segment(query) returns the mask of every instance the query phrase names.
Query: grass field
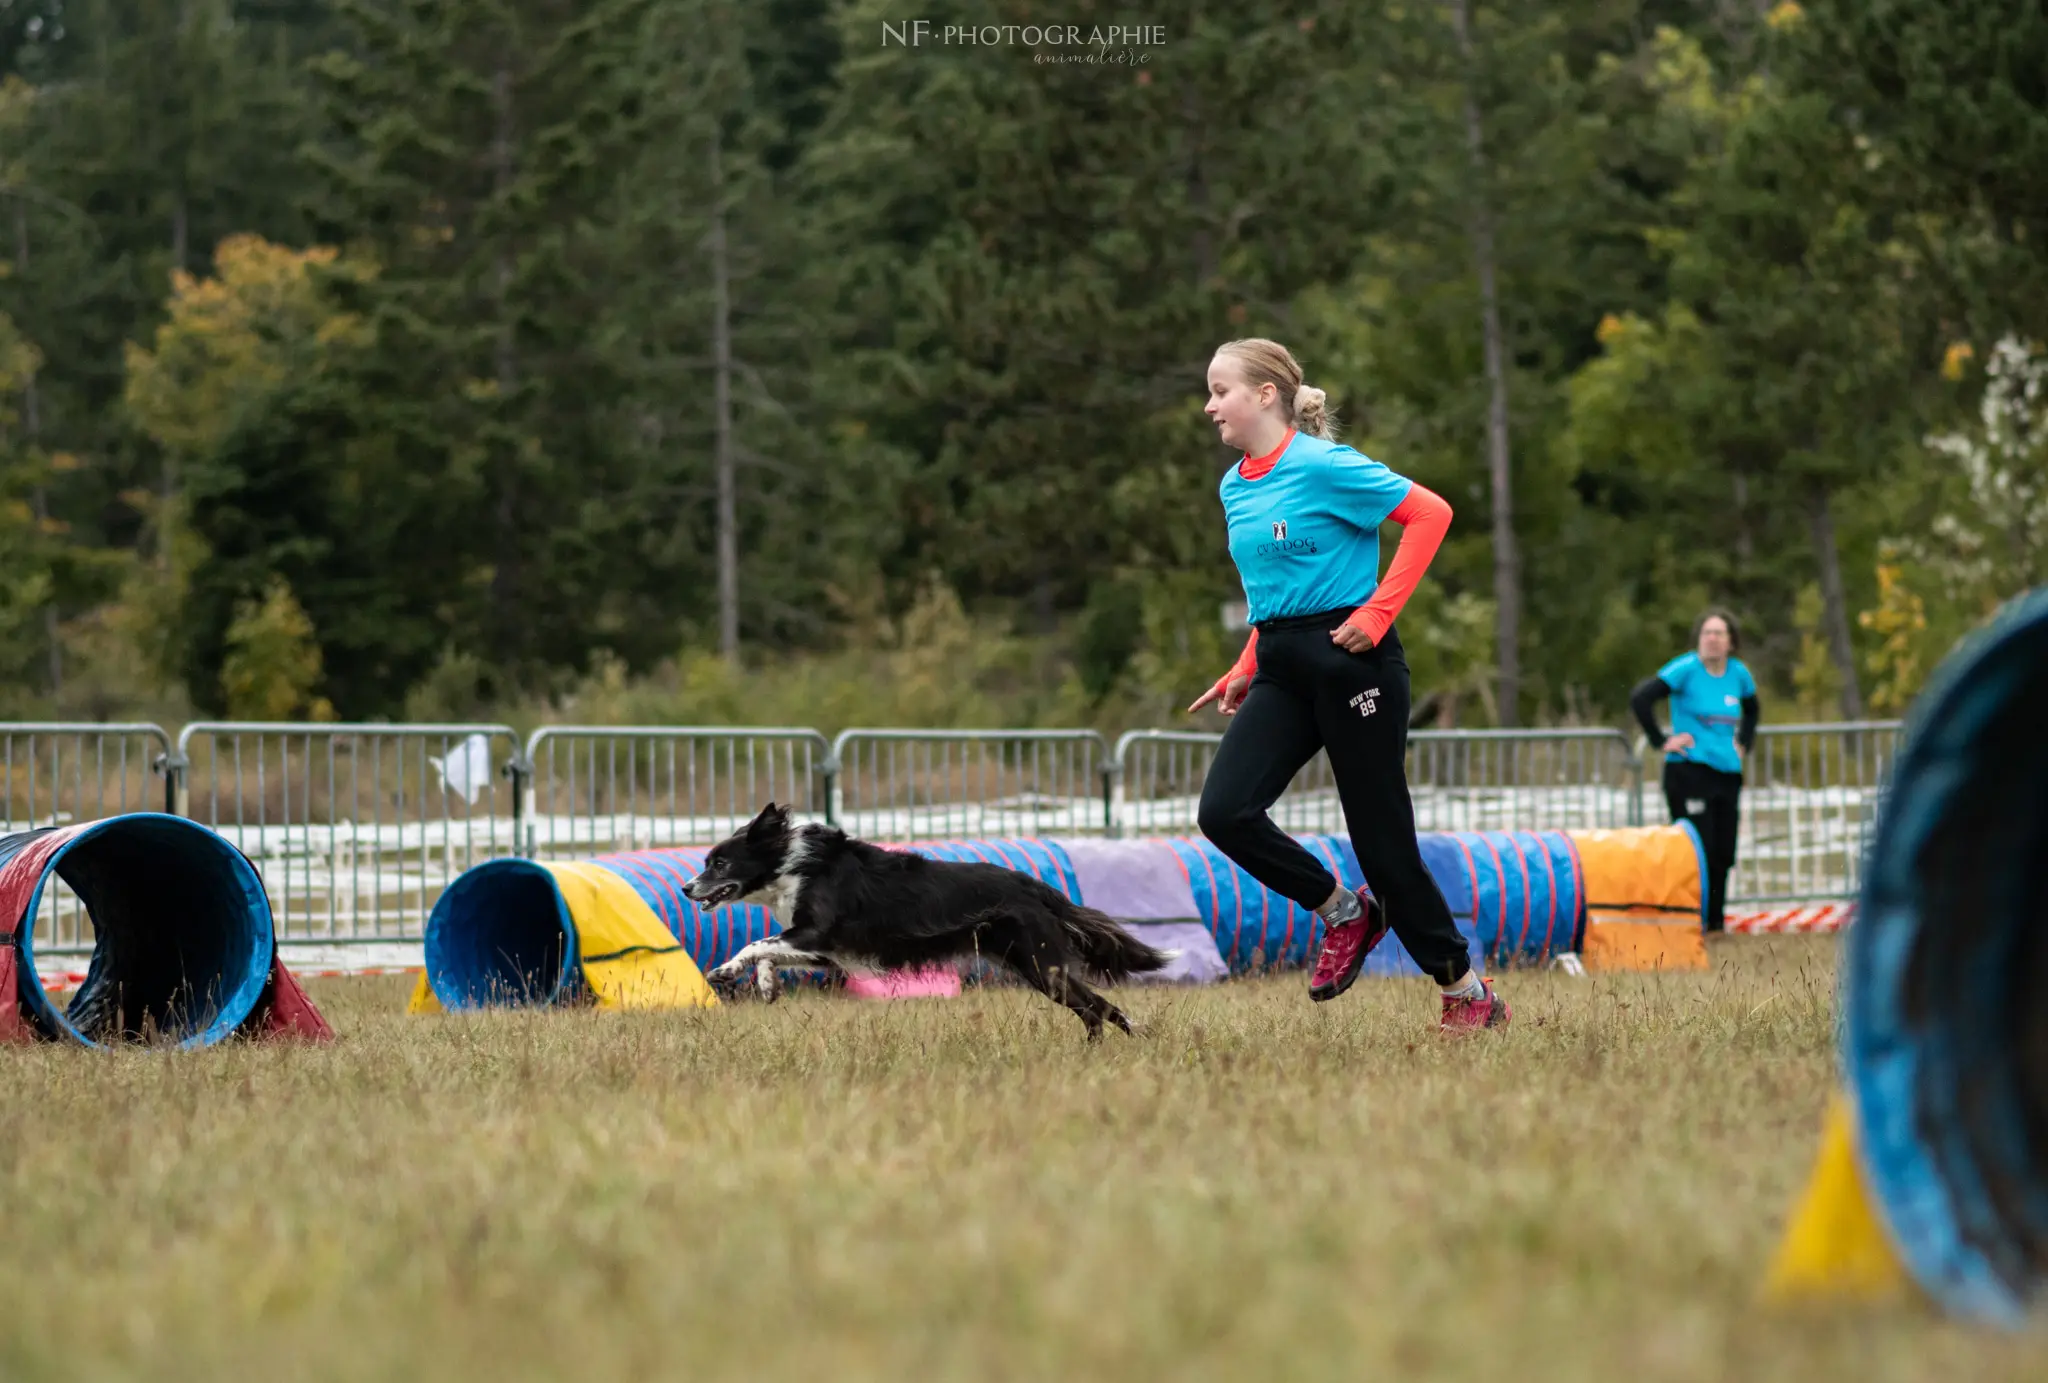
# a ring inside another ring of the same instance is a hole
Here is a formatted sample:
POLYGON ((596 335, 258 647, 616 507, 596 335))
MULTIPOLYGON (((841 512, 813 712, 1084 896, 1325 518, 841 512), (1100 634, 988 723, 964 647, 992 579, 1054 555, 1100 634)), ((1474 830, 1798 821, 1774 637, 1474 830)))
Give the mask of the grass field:
POLYGON ((1422 983, 1365 982, 1339 1003, 1309 1005, 1300 977, 1126 997, 1145 1034, 1088 1048, 1072 1017, 1018 991, 875 1006, 819 995, 672 1016, 565 1013, 406 1018, 398 979, 317 982, 312 989, 343 1039, 335 1045, 102 1054, 52 1046, 0 1055, 0 1238, 8 1267, 0 1378, 151 1379, 1617 1379, 2032 1379, 2048 1376, 2048 1341, 1968 1332, 1917 1306, 1782 1314, 1757 1307, 1754 1290, 1811 1156, 1830 1079, 1833 943, 1811 938, 1725 942, 1708 976, 1508 979, 1515 1029, 1460 1044, 1429 1033, 1433 993, 1422 983))

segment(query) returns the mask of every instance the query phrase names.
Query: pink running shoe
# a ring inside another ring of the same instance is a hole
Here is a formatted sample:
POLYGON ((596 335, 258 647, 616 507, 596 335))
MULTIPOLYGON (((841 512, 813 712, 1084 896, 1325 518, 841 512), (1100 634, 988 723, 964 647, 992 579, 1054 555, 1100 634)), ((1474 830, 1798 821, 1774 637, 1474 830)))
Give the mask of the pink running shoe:
POLYGON ((1485 995, 1476 999, 1460 999, 1445 994, 1442 998, 1442 1012, 1439 1026, 1441 1031, 1455 1033, 1473 1032, 1484 1029, 1504 1028, 1509 1025, 1511 1014, 1509 1004, 1494 993, 1490 980, 1481 980, 1485 995))
POLYGON ((1348 990, 1361 972, 1364 960, 1388 932, 1383 910, 1377 899, 1360 887, 1358 891, 1364 911, 1359 917, 1347 923, 1325 926, 1325 935, 1312 977, 1310 998, 1318 1002, 1335 998, 1348 990))

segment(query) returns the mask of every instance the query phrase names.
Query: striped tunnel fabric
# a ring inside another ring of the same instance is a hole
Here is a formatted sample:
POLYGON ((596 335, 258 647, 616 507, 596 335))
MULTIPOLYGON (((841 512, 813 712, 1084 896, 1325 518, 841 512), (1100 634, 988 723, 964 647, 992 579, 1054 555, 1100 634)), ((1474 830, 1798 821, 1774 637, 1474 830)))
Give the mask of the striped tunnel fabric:
MULTIPOLYGON (((1475 964, 1537 961, 1576 947, 1584 916, 1583 869, 1573 844, 1564 832, 1426 834, 1419 837, 1423 857, 1474 952, 1475 964)), ((1320 943, 1320 922, 1312 912, 1259 884, 1206 840, 1179 838, 1168 841, 1185 870, 1198 913, 1211 925, 1219 950, 1234 972, 1307 966, 1320 943)), ((1296 837, 1348 888, 1365 882, 1348 838, 1312 834, 1296 837)), ((1398 975, 1422 973, 1392 938, 1368 958, 1367 973, 1398 975)))
MULTIPOLYGON (((1472 889, 1471 914, 1488 957, 1498 964, 1540 960, 1578 947, 1583 924, 1586 895, 1583 864, 1567 832, 1521 832, 1449 833, 1435 838, 1424 836, 1425 856, 1447 897, 1452 897, 1460 863, 1472 889), (1430 846, 1431 839, 1447 842, 1458 851, 1454 862, 1445 846, 1430 846), (1442 868, 1430 857, 1434 853, 1444 860, 1442 868)), ((1454 902, 1452 911, 1464 915, 1454 902)))

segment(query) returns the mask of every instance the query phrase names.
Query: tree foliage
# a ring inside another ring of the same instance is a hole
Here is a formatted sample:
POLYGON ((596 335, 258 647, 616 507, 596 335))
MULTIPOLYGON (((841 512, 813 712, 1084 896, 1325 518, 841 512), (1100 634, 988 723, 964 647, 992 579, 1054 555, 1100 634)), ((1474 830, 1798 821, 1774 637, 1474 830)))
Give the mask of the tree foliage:
MULTIPOLYGON (((1675 647, 1703 603, 1732 605, 1765 688, 1813 714, 1892 708, 1987 607, 2042 575, 2035 413, 2048 302, 2048 20, 2019 1, 1821 0, 1767 6, 1620 0, 1184 5, 1154 42, 1029 46, 1020 35, 1049 16, 1028 0, 942 0, 917 43, 883 0, 76 0, 23 4, 0 27, 0 649, 20 671, 12 702, 110 711, 170 688, 199 709, 362 716, 553 695, 635 676, 746 686, 701 660, 731 630, 749 663, 895 644, 960 661, 959 686, 1056 685, 1045 659, 1072 659, 1058 712, 1166 718, 1232 653, 1219 610, 1236 595, 1214 489, 1227 457, 1199 409, 1204 365, 1217 343, 1259 333, 1292 344, 1362 449, 1449 497, 1458 520, 1402 627, 1422 691, 1446 722, 1619 717, 1627 687, 1675 647), (1004 42, 941 41, 946 26, 1013 26, 1004 42)), ((918 715, 954 720, 986 711, 940 705, 947 678, 902 652, 918 715)), ((1073 23, 1128 19, 1082 2, 1073 23)))

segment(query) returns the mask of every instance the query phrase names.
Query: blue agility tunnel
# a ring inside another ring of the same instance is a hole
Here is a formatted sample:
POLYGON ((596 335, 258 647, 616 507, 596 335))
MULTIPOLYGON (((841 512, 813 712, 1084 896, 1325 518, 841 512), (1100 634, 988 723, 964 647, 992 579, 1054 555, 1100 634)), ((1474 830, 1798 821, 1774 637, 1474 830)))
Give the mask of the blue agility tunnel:
MULTIPOLYGON (((1320 943, 1320 922, 1312 913, 1262 887, 1202 838, 1086 843, 1095 854, 1128 855, 1121 869, 1091 856, 1090 883, 1082 884, 1071 853, 1083 844, 1036 838, 931 841, 898 847, 937 859, 995 863, 1030 874, 1076 901, 1119 917, 1186 918, 1207 925, 1232 973, 1307 966, 1320 943), (1146 859, 1164 849, 1179 864, 1170 899, 1146 859), (1143 887, 1118 887, 1118 875, 1145 880, 1143 887)), ((1575 949, 1584 924, 1586 893, 1577 851, 1564 832, 1423 835, 1424 857, 1473 949, 1476 964, 1512 964, 1575 949)), ((683 896, 682 886, 701 869, 707 848, 674 848, 602 856, 592 862, 625 877, 701 968, 710 969, 774 930, 773 919, 760 907, 732 904, 705 912, 683 896)), ((1342 836, 1305 836, 1301 840, 1349 887, 1364 881, 1351 844, 1342 836)), ((1422 973, 1391 939, 1369 958, 1366 973, 1388 975, 1422 973)))
POLYGON ((2014 601, 1943 663, 1913 709, 1870 849, 1855 923, 1846 936, 1843 981, 1843 1056, 1854 1137, 1862 1171, 1891 1239, 1914 1279, 1950 1311, 2014 1323, 2048 1296, 2048 912, 2048 739, 2042 733, 2042 709, 2048 706, 2048 587, 2014 601))
POLYGON ((28 1036, 98 1045, 147 1038, 192 1047, 212 1045, 242 1029, 268 1000, 276 955, 272 916, 260 876, 245 855, 213 830, 176 816, 139 812, 75 826, 27 832, 0 839, 0 933, 4 933, 12 1000, 28 1036), (95 945, 85 983, 61 1009, 37 980, 33 924, 53 879, 60 879, 74 891, 94 925, 95 945))
MULTIPOLYGON (((1576 948, 1586 914, 1584 880, 1576 849, 1563 832, 1421 834, 1422 855, 1473 953, 1475 967, 1535 961, 1576 948)), ((1265 888, 1203 838, 1176 838, 1169 842, 1184 867, 1198 914, 1211 925, 1220 952, 1234 973, 1270 968, 1301 968, 1310 964, 1321 942, 1321 923, 1314 913, 1265 888)), ((1348 888, 1366 882, 1347 836, 1313 835, 1297 837, 1348 888)), ((1367 958, 1365 974, 1418 976, 1422 971, 1391 936, 1367 958)))

